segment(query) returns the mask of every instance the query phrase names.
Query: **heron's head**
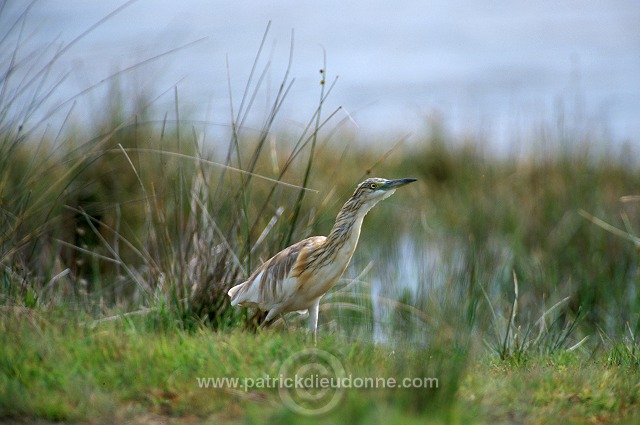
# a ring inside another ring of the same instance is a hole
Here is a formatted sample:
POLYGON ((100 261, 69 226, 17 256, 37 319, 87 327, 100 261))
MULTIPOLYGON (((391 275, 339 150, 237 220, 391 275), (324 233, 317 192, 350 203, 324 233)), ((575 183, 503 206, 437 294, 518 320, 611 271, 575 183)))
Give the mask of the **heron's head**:
POLYGON ((406 178, 393 180, 389 180, 382 178, 369 178, 358 185, 358 186, 351 199, 357 200, 360 205, 367 211, 373 207, 378 202, 389 197, 394 193, 396 189, 400 187, 416 181, 414 178, 406 178))

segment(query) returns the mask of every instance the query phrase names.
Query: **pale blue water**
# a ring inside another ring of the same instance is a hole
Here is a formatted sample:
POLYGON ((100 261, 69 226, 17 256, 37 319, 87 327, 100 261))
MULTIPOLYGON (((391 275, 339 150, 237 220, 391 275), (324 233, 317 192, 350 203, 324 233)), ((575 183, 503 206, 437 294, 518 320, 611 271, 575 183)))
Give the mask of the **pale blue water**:
MULTIPOLYGON (((269 20, 272 24, 261 65, 271 59, 271 68, 255 106, 250 126, 259 126, 268 100, 273 98, 287 63, 292 28, 295 32, 292 77, 296 79, 276 128, 297 128, 305 124, 317 104, 323 50, 326 54, 329 81, 339 74, 339 80, 326 106, 327 112, 341 105, 354 118, 343 125, 360 135, 420 133, 427 117, 440 116, 449 132, 457 136, 470 135, 484 139, 490 147, 508 151, 519 150, 540 122, 554 127, 561 116, 565 130, 618 144, 627 141, 640 145, 640 2, 636 0, 594 1, 538 1, 534 2, 453 0, 368 1, 352 2, 329 0, 321 2, 281 1, 138 0, 81 39, 63 54, 50 74, 55 77, 71 72, 49 101, 49 108, 118 71, 186 43, 203 38, 201 42, 125 73, 122 79, 130 93, 147 88, 156 97, 157 117, 173 114, 174 86, 178 87, 181 109, 193 118, 219 123, 229 123, 229 94, 227 82, 227 57, 231 74, 233 99, 237 106, 259 44, 269 20)), ((48 42, 67 43, 121 4, 117 1, 41 0, 31 9, 25 30, 24 54, 32 47, 48 42)), ((105 83, 80 98, 72 114, 78 121, 100 113, 105 83)), ((25 2, 9 0, 1 20, 3 29, 25 2)), ((51 117, 52 127, 64 117, 66 109, 51 117)))

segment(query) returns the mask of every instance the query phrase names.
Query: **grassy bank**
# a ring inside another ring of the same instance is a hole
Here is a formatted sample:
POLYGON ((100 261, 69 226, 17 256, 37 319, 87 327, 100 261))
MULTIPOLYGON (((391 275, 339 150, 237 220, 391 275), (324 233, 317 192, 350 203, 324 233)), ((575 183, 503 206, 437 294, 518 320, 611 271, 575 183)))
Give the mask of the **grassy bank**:
POLYGON ((346 388, 333 409, 320 416, 299 415, 286 406, 277 388, 235 387, 227 383, 218 388, 208 387, 198 379, 231 377, 256 381, 266 376, 282 377, 282 366, 289 358, 310 348, 303 332, 262 331, 255 334, 241 331, 213 332, 205 328, 187 333, 175 328, 160 327, 140 318, 100 323, 65 319, 64 315, 42 314, 27 310, 2 308, 0 410, 2 418, 42 419, 48 421, 99 423, 112 421, 134 423, 207 423, 211 421, 226 423, 260 423, 275 421, 282 423, 330 423, 347 418, 354 423, 497 423, 544 423, 560 421, 567 423, 634 423, 640 398, 637 364, 613 365, 605 351, 590 357, 573 352, 532 358, 525 367, 443 346, 433 346, 423 349, 378 345, 326 334, 316 348, 336 357, 350 378, 395 378, 399 384, 405 378, 437 378, 431 388, 346 388))

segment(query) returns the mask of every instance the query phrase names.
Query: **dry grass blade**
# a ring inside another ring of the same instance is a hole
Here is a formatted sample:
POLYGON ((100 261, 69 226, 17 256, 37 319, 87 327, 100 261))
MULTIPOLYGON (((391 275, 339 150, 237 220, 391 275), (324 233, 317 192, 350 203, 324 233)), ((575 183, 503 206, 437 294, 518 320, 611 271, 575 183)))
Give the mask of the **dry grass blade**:
MULTIPOLYGON (((184 159, 193 160, 203 164, 219 167, 246 175, 248 175, 279 185, 315 193, 319 193, 319 191, 317 190, 289 183, 284 182, 280 180, 267 177, 225 164, 181 153, 149 148, 123 148, 125 152, 151 153, 184 159)), ((113 149, 108 152, 121 152, 121 149, 113 149)))
POLYGON ((547 327, 547 317, 548 317, 561 306, 566 305, 570 299, 570 297, 566 297, 556 303, 551 307, 544 312, 539 319, 535 322, 534 326, 539 326, 539 332, 537 336, 533 342, 534 344, 538 342, 548 330, 547 327))
POLYGON ((636 247, 640 247, 640 238, 637 237, 614 226, 594 216, 583 210, 579 210, 579 214, 594 224, 611 233, 622 238, 634 243, 636 247))
POLYGON ((519 292, 518 287, 518 282, 516 274, 514 270, 513 273, 514 297, 512 306, 511 313, 508 324, 506 330, 503 344, 502 349, 502 353, 509 353, 511 331, 514 325, 517 313, 519 292))
POLYGON ((280 217, 284 211, 284 207, 278 207, 274 215, 267 224, 264 229, 259 236, 251 249, 251 253, 254 253, 260 246, 264 241, 277 222, 280 217))
POLYGON ((119 320, 123 318, 135 316, 144 315, 149 313, 153 311, 153 309, 147 308, 143 308, 138 310, 119 314, 105 317, 94 321, 89 325, 96 325, 101 323, 114 321, 119 320))
POLYGON ((350 289, 357 284, 368 284, 361 279, 372 269, 374 262, 370 261, 360 273, 355 278, 346 280, 341 280, 341 283, 345 282, 344 286, 343 286, 331 292, 324 297, 324 300, 328 300, 335 297, 335 296, 342 295, 345 293, 349 293, 350 289))
POLYGON ((624 203, 629 202, 639 202, 640 200, 640 195, 628 195, 626 196, 622 196, 620 199, 620 201, 624 203))
POLYGON ((209 223, 218 236, 220 237, 224 245, 226 250, 233 260, 235 264, 240 270, 243 276, 247 276, 247 273, 241 261, 235 253, 233 248, 230 243, 228 239, 224 234, 216 223, 212 216, 211 217, 206 208, 198 198, 194 196, 193 199, 198 205, 203 213, 207 218, 209 223))
POLYGON ((89 255, 103 261, 109 262, 114 264, 121 265, 120 261, 116 259, 99 254, 95 252, 78 246, 59 239, 55 239, 57 243, 61 245, 78 251, 84 254, 89 255))

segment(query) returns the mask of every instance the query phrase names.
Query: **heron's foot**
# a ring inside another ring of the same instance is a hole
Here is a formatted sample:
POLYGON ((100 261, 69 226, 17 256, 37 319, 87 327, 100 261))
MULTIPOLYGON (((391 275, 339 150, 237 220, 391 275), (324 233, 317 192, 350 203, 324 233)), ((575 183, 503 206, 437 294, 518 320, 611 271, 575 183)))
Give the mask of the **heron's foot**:
POLYGON ((317 330, 311 329, 307 329, 306 332, 306 341, 309 342, 313 342, 313 346, 316 347, 318 338, 317 337, 317 330))

